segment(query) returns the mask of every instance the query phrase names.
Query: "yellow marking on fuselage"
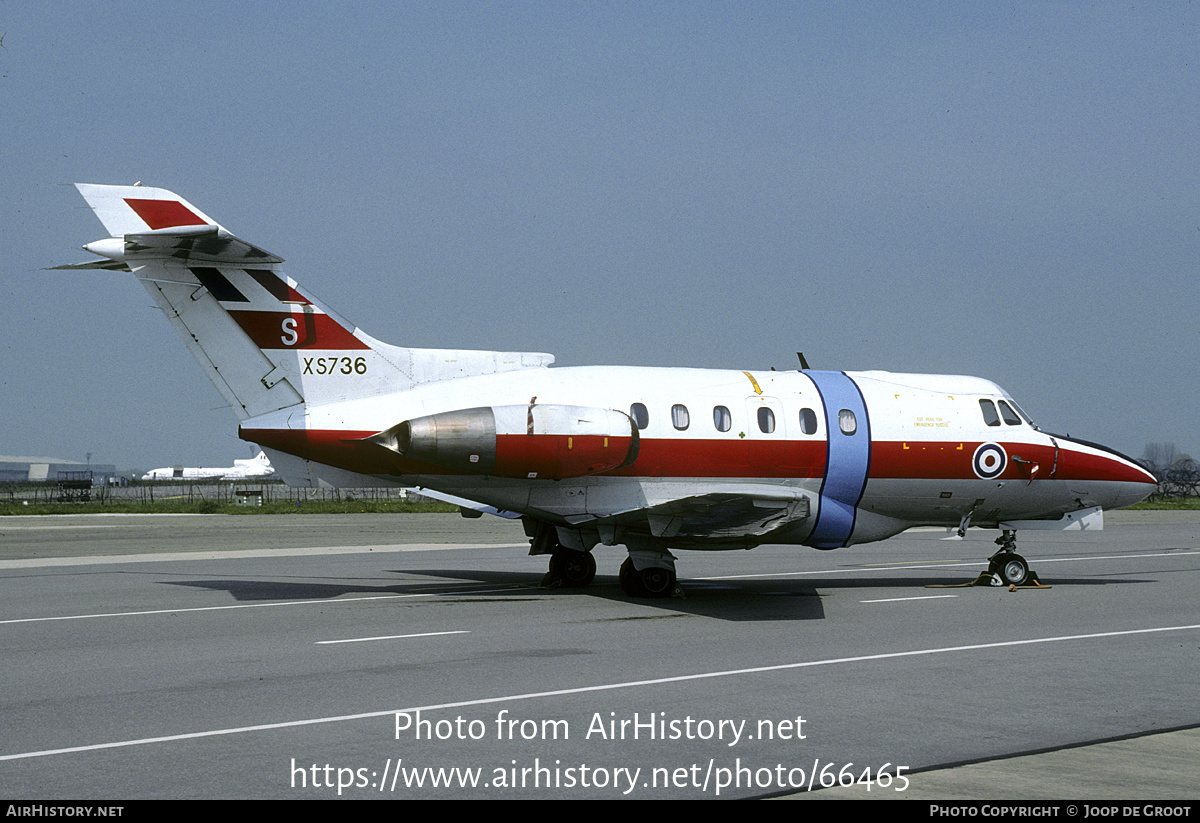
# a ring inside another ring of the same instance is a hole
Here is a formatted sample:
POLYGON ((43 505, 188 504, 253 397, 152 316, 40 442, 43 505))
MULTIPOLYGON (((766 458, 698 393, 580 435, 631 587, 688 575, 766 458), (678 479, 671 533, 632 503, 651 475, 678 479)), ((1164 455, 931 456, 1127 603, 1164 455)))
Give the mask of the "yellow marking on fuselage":
POLYGON ((744 370, 743 374, 744 373, 750 381, 755 391, 758 395, 762 395, 762 391, 759 385, 754 377, 748 372, 744 370))

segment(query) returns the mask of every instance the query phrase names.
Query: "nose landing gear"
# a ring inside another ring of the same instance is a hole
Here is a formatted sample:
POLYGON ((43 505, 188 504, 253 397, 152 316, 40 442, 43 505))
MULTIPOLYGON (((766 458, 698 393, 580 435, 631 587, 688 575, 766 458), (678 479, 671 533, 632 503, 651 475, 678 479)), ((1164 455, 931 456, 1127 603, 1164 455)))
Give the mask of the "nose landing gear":
POLYGON ((1000 537, 995 542, 1000 546, 1000 550, 990 557, 988 571, 1000 580, 1002 585, 1022 586, 1032 582, 1033 576, 1025 559, 1015 551, 1016 543, 1015 530, 1005 529, 1000 537))

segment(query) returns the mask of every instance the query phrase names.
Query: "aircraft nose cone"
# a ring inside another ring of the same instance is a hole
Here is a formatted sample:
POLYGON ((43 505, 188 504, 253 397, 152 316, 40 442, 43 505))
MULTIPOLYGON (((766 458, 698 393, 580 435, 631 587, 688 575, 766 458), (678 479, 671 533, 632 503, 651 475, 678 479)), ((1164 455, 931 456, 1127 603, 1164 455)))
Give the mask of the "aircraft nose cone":
POLYGON ((1122 508, 1140 502, 1152 494, 1157 488, 1157 480, 1151 473, 1129 457, 1098 443, 1060 436, 1057 441, 1062 448, 1059 470, 1062 478, 1079 484, 1075 489, 1089 492, 1089 497, 1107 509, 1122 508))
POLYGON ((1130 460, 1123 458, 1113 461, 1119 464, 1115 473, 1117 477, 1115 500, 1112 508, 1121 508, 1138 503, 1150 496, 1157 488, 1157 479, 1146 469, 1130 460))
POLYGON ((1129 483, 1128 495, 1132 498, 1130 502, 1123 505, 1132 505, 1145 499, 1155 492, 1158 487, 1157 479, 1145 471, 1145 478, 1136 483, 1129 483))

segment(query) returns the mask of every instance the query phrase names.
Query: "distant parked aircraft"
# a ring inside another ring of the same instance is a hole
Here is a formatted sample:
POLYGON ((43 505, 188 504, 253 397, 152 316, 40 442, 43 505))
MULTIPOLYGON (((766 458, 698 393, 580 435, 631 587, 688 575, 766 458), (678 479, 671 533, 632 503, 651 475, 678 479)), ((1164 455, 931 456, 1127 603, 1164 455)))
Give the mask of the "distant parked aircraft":
POLYGON ((169 480, 173 479, 190 480, 210 479, 229 480, 239 480, 266 477, 275 473, 264 451, 260 451, 253 459, 235 459, 233 467, 185 467, 181 466, 157 468, 143 475, 142 480, 169 480))

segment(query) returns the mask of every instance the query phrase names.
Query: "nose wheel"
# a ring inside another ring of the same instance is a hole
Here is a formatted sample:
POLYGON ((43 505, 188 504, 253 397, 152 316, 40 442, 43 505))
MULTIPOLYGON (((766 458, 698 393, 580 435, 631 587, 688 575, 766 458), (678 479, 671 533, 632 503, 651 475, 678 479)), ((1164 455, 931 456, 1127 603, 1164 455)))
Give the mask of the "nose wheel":
POLYGON ((1027 560, 1015 552, 1015 530, 1004 530, 1001 537, 994 541, 1002 548, 989 559, 989 572, 998 577, 1004 585, 1022 586, 1030 581, 1030 572, 1027 560))
POLYGON ((1028 582, 1030 574, 1027 561, 1021 556, 1013 552, 1002 557, 994 557, 989 564, 989 571, 999 576, 1004 585, 1012 585, 1021 586, 1028 582))

